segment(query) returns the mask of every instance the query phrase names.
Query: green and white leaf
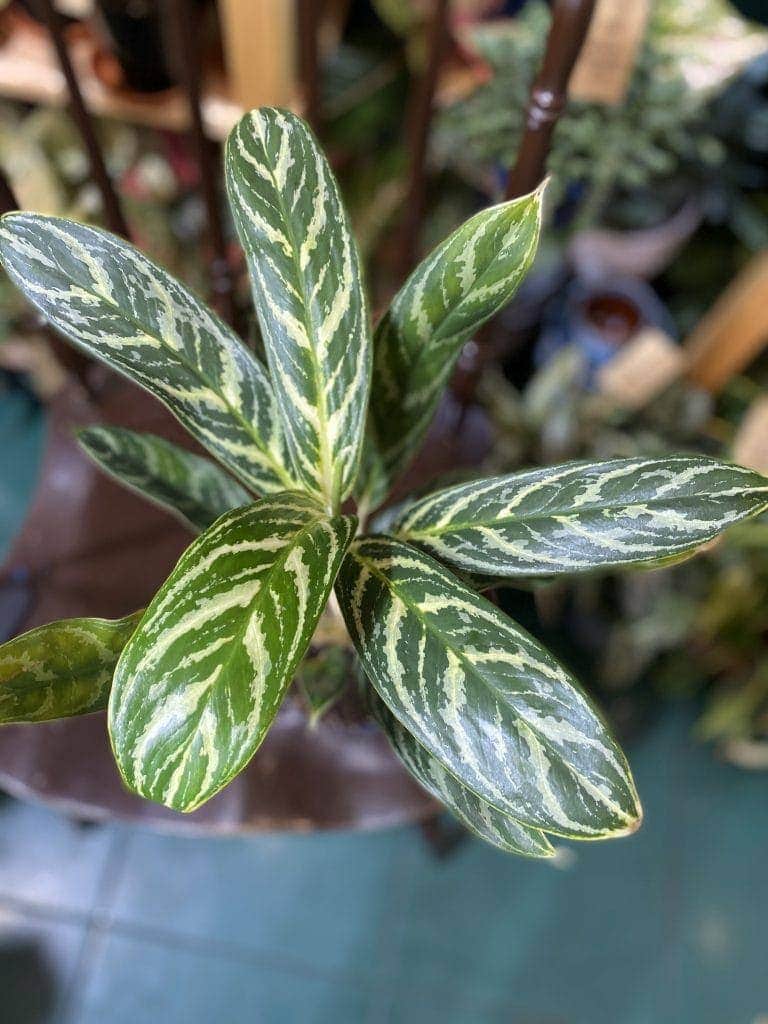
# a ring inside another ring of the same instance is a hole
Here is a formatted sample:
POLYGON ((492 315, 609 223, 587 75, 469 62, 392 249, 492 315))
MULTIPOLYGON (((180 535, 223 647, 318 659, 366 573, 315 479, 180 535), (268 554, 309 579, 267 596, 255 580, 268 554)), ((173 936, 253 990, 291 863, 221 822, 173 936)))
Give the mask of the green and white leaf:
POLYGON ((251 488, 260 493, 270 493, 295 487, 288 465, 275 399, 265 370, 228 327, 214 313, 171 276, 130 245, 107 232, 63 219, 28 213, 12 213, 0 220, 0 257, 9 276, 54 327, 82 349, 147 389, 165 404, 196 439, 251 488))
POLYGON ((445 768, 478 797, 526 825, 574 838, 598 838, 629 833, 639 825, 640 808, 632 777, 622 753, 574 681, 543 647, 483 598, 462 585, 430 556, 395 539, 380 537, 356 541, 344 561, 337 584, 338 600, 367 676, 394 715, 445 768))
POLYGON ((654 562, 666 563, 710 540, 732 524, 756 514, 768 507, 768 480, 753 471, 700 456, 676 455, 658 459, 618 459, 596 464, 577 462, 468 483, 438 491, 408 507, 391 530, 400 537, 427 549, 443 561, 462 570, 497 576, 543 576, 654 562))
POLYGON ((115 668, 120 654, 136 627, 142 615, 141 611, 121 619, 77 618, 58 621, 36 628, 13 639, 0 646, 0 723, 38 722, 95 712, 106 707, 115 668))
POLYGON ((116 760, 127 785, 143 796, 181 811, 193 811, 227 784, 247 764, 267 732, 311 638, 356 525, 355 517, 327 516, 311 498, 299 493, 282 493, 224 515, 189 547, 152 602, 117 665, 109 708, 109 727, 116 760))
MULTIPOLYGON (((532 263, 539 238, 542 189, 525 196, 484 210, 467 220, 420 264, 401 288, 376 330, 374 341, 374 365, 371 398, 370 429, 388 474, 393 477, 399 474, 419 446, 429 424, 461 350, 479 327, 511 300, 532 263)), ((379 487, 376 499, 384 496, 379 487)))
POLYGON ((375 693, 371 693, 369 699, 375 717, 380 724, 395 752, 405 767, 434 798, 443 804, 471 831, 487 842, 507 852, 530 857, 545 858, 554 855, 554 850, 542 831, 524 825, 504 814, 465 787, 433 757, 397 719, 375 693))
POLYGON ((369 387, 371 352, 369 317, 362 284, 358 253, 332 171, 308 127, 295 114, 264 107, 244 115, 230 135, 226 147, 227 186, 236 226, 251 272, 255 306, 279 403, 295 475, 309 490, 334 506, 351 492, 358 470, 369 387))
POLYGON ((252 503, 253 498, 241 485, 212 462, 154 435, 110 426, 85 428, 78 433, 78 441, 86 453, 107 473, 128 488, 174 514, 197 533, 206 529, 224 512, 252 503))

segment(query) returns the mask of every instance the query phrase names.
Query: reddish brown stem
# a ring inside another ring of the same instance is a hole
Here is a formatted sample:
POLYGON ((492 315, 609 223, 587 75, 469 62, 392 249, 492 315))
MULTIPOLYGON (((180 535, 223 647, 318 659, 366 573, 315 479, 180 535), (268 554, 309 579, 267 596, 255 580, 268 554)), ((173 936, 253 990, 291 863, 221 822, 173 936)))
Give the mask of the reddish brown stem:
POLYGON ((426 188, 426 165, 428 144, 440 67, 449 37, 449 0, 434 0, 433 9, 428 31, 427 61, 424 73, 416 84, 408 116, 408 141, 410 164, 398 256, 398 268, 402 279, 412 269, 417 257, 418 241, 425 208, 426 188))
POLYGON ((128 238, 129 233, 119 200, 108 173, 91 116, 86 109, 65 41, 61 17, 50 0, 36 0, 36 7, 48 30, 60 67, 68 88, 70 109, 88 156, 92 176, 101 197, 107 225, 113 232, 128 238))
POLYGON ((566 104, 568 83, 588 30, 596 0, 556 0, 553 10, 552 21, 541 67, 532 87, 526 112, 525 129, 515 164, 509 173, 505 196, 509 199, 528 193, 536 188, 544 176, 553 131, 566 104))

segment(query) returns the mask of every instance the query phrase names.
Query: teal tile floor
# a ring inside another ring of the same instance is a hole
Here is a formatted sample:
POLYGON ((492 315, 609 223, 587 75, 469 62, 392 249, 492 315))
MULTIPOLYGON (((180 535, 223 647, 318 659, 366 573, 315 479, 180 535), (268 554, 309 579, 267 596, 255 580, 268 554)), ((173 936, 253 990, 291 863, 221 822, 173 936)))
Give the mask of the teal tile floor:
MULTIPOLYGON (((366 834, 273 835, 243 839, 179 839, 114 825, 82 827, 47 810, 0 796, 0 1024, 768 1024, 768 776, 741 772, 719 763, 690 739, 691 707, 667 707, 656 724, 629 751, 646 811, 646 824, 634 838, 605 844, 563 844, 555 865, 524 862, 467 839, 447 861, 435 861, 413 828, 366 834)), ((0 550, 18 524, 34 478, 41 423, 22 403, 12 407, 0 397, 0 550)))
POLYGON ((768 895, 768 779, 719 764, 690 740, 690 708, 672 708, 630 752, 648 817, 637 836, 608 844, 563 844, 556 865, 518 861, 469 839, 445 861, 436 861, 412 828, 365 834, 273 835, 243 839, 180 839, 117 826, 81 827, 47 810, 5 798, 0 803, 0 1017, 3 1024, 417 1024, 766 1024, 768 1017, 766 954, 768 895))

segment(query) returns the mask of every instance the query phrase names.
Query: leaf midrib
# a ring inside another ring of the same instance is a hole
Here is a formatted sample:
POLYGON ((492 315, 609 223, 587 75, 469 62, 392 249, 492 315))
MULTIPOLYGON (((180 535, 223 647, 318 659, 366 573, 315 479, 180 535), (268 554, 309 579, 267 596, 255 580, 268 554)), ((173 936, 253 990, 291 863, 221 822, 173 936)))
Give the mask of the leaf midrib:
MULTIPOLYGON (((459 313, 464 304, 471 301, 472 291, 462 296, 453 304, 448 305, 438 327, 431 332, 430 343, 446 343, 455 339, 468 336, 478 329, 479 324, 451 332, 445 330, 446 324, 459 313)), ((486 279, 490 274, 498 259, 498 252, 473 283, 472 290, 483 287, 486 279)), ((428 355, 428 346, 419 345, 412 365, 417 367, 428 355)), ((403 292, 411 287, 411 280, 416 281, 418 269, 403 288, 403 292)), ((483 320, 488 318, 494 314, 494 308, 487 315, 483 313, 483 320)), ((398 333, 406 334, 402 329, 398 328, 398 333)), ((436 260, 435 267, 440 263, 436 260)))
MULTIPOLYGON (((259 591, 246 613, 242 617, 242 624, 236 629, 228 646, 226 655, 220 662, 222 667, 217 679, 186 721, 193 724, 193 736, 179 745, 179 750, 185 750, 194 739, 194 729, 210 703, 210 694, 214 689, 219 690, 231 662, 242 646, 242 638, 255 612, 260 606, 269 588, 269 582, 278 569, 282 570, 289 555, 299 542, 299 538, 310 531, 321 519, 331 520, 323 510, 318 508, 312 519, 291 535, 292 539, 288 542, 261 579, 259 591)), ((216 780, 215 788, 198 795, 192 803, 185 804, 185 811, 194 810, 203 801, 220 792, 241 769, 236 767, 216 780)), ((255 751, 266 733, 266 729, 262 729, 252 735, 249 748, 256 742, 255 751)), ((277 713, 279 705, 275 705, 273 716, 277 713)), ((310 633, 307 643, 311 637, 310 633)))
MULTIPOLYGON (((248 627, 250 621, 265 599, 271 582, 278 570, 282 571, 291 552, 298 544, 301 538, 308 533, 323 519, 330 520, 324 511, 318 509, 311 519, 292 534, 269 568, 260 578, 260 588, 253 601, 241 617, 242 621, 232 636, 225 655, 220 661, 222 668, 219 675, 209 691, 219 688, 227 672, 228 667, 242 645, 242 638, 248 627)), ((206 697, 198 706, 207 705, 210 697, 206 697)), ((191 718, 200 717, 196 712, 191 718)))
MULTIPOLYGON (((232 405, 224 393, 210 381, 200 367, 189 361, 182 352, 170 345, 160 333, 155 330, 148 330, 143 323, 112 300, 103 296, 91 286, 84 286, 73 277, 73 283, 111 309, 117 312, 122 319, 145 335, 159 342, 165 352, 169 354, 195 377, 222 400, 227 410, 245 429, 280 480, 290 489, 295 488, 295 483, 284 468, 276 462, 259 435, 252 424, 245 418, 240 409, 232 405)), ((128 369, 120 367, 122 374, 132 379, 128 369)), ((164 404, 169 404, 164 399, 156 396, 164 404)), ((67 275, 62 273, 63 280, 68 280, 67 275)), ((234 344, 242 344, 236 337, 234 344)), ((83 343, 78 343, 86 347, 91 348, 83 343)), ((246 356, 253 358, 247 351, 246 356)))
POLYGON ((279 211, 283 221, 291 248, 291 260, 301 290, 304 326, 311 340, 309 347, 309 354, 314 380, 320 426, 318 437, 320 448, 320 471, 324 496, 328 500, 330 513, 335 510, 337 499, 333 461, 328 444, 328 427, 329 421, 324 384, 325 376, 321 369, 316 350, 318 338, 315 322, 307 300, 307 291, 305 275, 301 268, 292 220, 287 214, 282 191, 278 186, 272 165, 267 153, 266 138, 262 130, 262 123, 258 121, 259 137, 264 155, 264 163, 267 168, 274 191, 277 197, 279 211))
MULTIPOLYGON (((619 504, 600 503, 546 512, 523 516, 508 516, 485 519, 479 518, 468 521, 456 521, 442 525, 427 526, 423 528, 409 529, 406 521, 401 529, 406 532, 397 535, 405 538, 410 537, 439 536, 443 534, 471 530, 484 527, 494 528, 512 525, 524 525, 566 516, 578 516, 584 513, 616 510, 635 507, 639 505, 655 507, 664 504, 664 499, 637 500, 630 502, 623 502, 619 504)), ((676 503, 675 508, 701 500, 723 497, 717 493, 700 495, 680 500, 676 503)), ((768 486, 762 487, 748 488, 740 492, 744 497, 768 492, 768 486)))
MULTIPOLYGON (((411 611, 422 624, 424 628, 435 636, 458 657, 462 664, 468 667, 472 675, 482 681, 485 688, 494 694, 500 693, 486 679, 473 664, 470 658, 448 640, 441 631, 432 625, 418 607, 404 599, 387 575, 379 570, 358 551, 350 553, 362 563, 364 562, 371 572, 385 583, 392 594, 411 611)), ((577 767, 565 761, 559 751, 551 745, 551 741, 536 730, 515 708, 504 702, 511 711, 548 751, 553 752, 558 761, 563 763, 579 783, 581 779, 592 784, 577 767)), ((495 804, 487 795, 478 793, 463 780, 458 780, 480 799, 494 807, 501 813, 511 817, 516 817, 507 809, 495 804)), ((553 834, 568 837, 572 834, 559 830, 554 826, 522 821, 520 823, 529 827, 547 831, 553 834)), ((436 754, 432 754, 450 773, 454 774, 436 754)), ((469 590, 471 597, 478 597, 469 590)))

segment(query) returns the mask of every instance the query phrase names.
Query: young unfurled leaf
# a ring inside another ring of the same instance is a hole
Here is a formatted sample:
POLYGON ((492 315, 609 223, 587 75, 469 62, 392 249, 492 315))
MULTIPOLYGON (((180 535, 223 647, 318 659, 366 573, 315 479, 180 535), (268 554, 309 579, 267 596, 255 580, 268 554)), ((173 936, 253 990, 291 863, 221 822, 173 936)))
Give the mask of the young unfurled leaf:
POLYGON ((288 111, 264 108, 245 114, 229 137, 226 149, 227 186, 237 229, 251 272, 254 299, 295 474, 309 490, 334 506, 350 493, 357 474, 367 402, 370 372, 370 328, 357 251, 332 171, 306 124, 288 111))
POLYGON ((120 654, 137 625, 142 613, 138 612, 122 619, 76 618, 57 621, 34 629, 11 640, 0 646, 0 723, 38 722, 95 712, 106 707, 114 671, 120 654))
POLYGON ((618 459, 596 464, 572 463, 463 484, 434 493, 407 508, 391 529, 401 538, 424 547, 445 562, 462 570, 497 576, 541 576, 647 563, 663 564, 713 538, 731 525, 768 507, 768 479, 750 470, 699 456, 676 455, 660 459, 618 459))
POLYGON ((27 213, 12 213, 0 220, 0 257, 12 281, 58 330, 85 350, 147 389, 164 403, 197 440, 257 493, 271 493, 296 486, 289 471, 273 392, 264 369, 221 320, 171 276, 130 245, 104 231, 67 220, 27 213))
POLYGON ((481 799, 464 786, 433 757, 398 720, 374 692, 369 697, 373 713, 402 763, 428 792, 451 811, 468 829, 489 843, 507 852, 530 857, 543 858, 552 856, 554 851, 543 832, 520 823, 481 799))
MULTIPOLYGON (((463 345, 483 323, 510 301, 534 259, 540 228, 541 189, 531 194, 487 209, 470 218, 428 256, 399 291, 377 329, 374 341, 374 363, 370 413, 372 438, 391 479, 402 470, 421 441, 463 345)), ((384 497, 379 486, 376 498, 384 497)))
POLYGON ((223 513, 253 502, 253 498, 241 485, 210 460, 191 453, 157 436, 109 426, 88 427, 78 433, 78 441, 87 454, 106 472, 125 486, 173 513, 196 532, 206 529, 223 513))
POLYGON ((306 494, 282 493, 226 514, 190 546, 149 606, 117 666, 109 707, 109 723, 114 753, 126 784, 141 795, 181 811, 192 811, 220 790, 247 764, 267 732, 311 638, 356 524, 354 517, 328 516, 306 494))
POLYGON ((427 751, 478 797, 526 825, 575 838, 598 838, 629 833, 639 825, 640 806, 625 757, 572 679, 550 654, 486 600, 465 587, 428 555, 394 539, 380 537, 356 541, 345 559, 336 585, 340 606, 367 675, 390 710, 427 751))

